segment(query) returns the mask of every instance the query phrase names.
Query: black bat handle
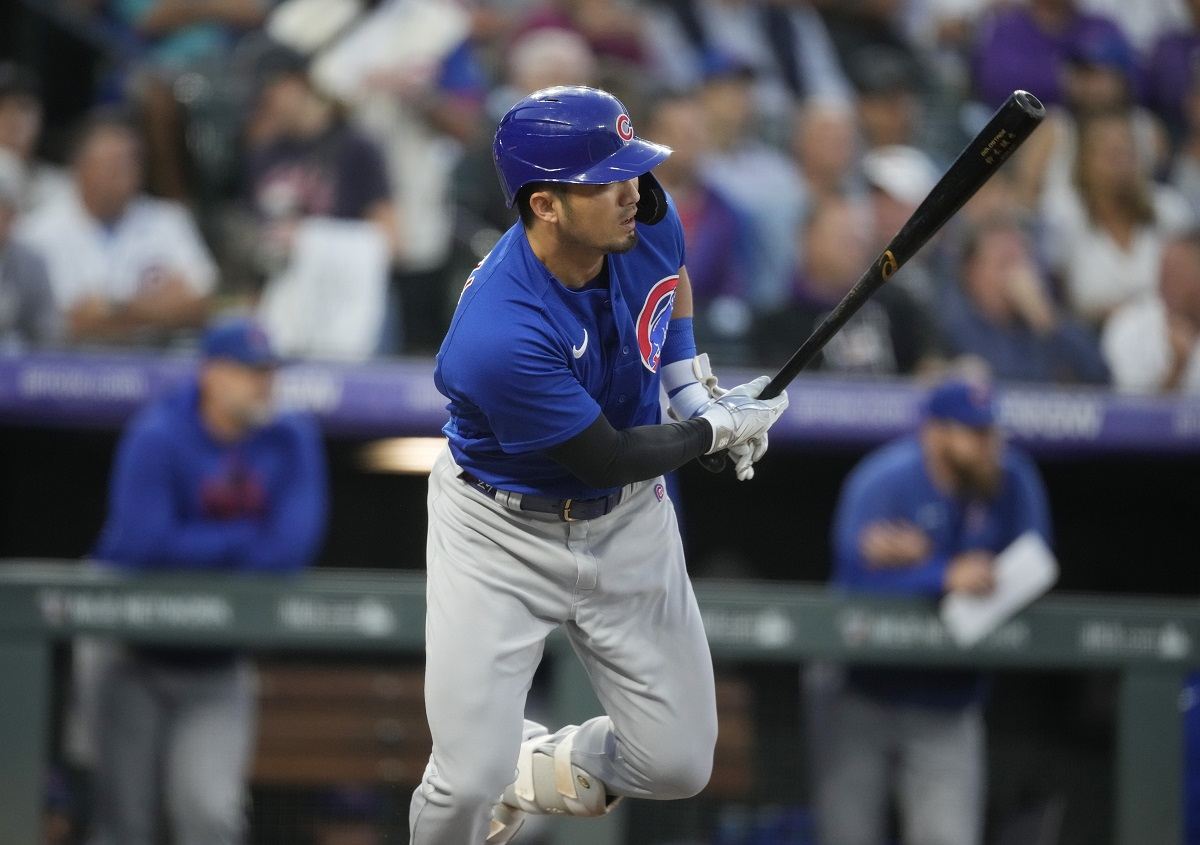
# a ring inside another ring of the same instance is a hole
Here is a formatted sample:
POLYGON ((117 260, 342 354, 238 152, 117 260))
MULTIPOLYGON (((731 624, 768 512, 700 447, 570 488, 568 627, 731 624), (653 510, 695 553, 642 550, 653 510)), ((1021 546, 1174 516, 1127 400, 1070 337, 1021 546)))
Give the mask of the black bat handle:
MULTIPOLYGON (((766 386, 760 396, 767 399, 777 397, 804 367, 812 361, 832 336, 857 312, 864 302, 921 248, 968 199, 989 179, 1044 118, 1046 109, 1033 94, 1019 89, 1013 93, 961 153, 883 251, 841 301, 822 321, 766 386)), ((698 457, 704 467, 713 472, 721 472, 726 464, 726 451, 698 457)))

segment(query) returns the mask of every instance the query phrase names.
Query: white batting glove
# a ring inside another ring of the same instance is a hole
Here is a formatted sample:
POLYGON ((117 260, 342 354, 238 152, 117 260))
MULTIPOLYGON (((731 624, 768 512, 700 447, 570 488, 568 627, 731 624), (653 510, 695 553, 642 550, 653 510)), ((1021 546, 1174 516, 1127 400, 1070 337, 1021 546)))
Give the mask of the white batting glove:
POLYGON ((753 465, 761 459, 768 449, 768 435, 765 430, 760 437, 752 438, 745 443, 729 448, 728 452, 729 456, 734 462, 735 473, 738 480, 743 481, 752 479, 755 474, 753 465))
MULTIPOLYGON (((662 381, 669 394, 670 407, 667 413, 675 420, 689 419, 699 414, 710 400, 719 398, 728 392, 719 385, 717 376, 713 373, 707 352, 690 359, 673 363, 664 367, 662 371, 662 381)), ((754 477, 753 464, 762 458, 768 447, 768 439, 765 431, 761 437, 729 448, 729 457, 734 463, 736 476, 741 482, 754 477)))
POLYGON ((710 401, 696 416, 708 420, 714 431, 713 441, 708 454, 745 445, 749 447, 749 454, 740 460, 743 475, 752 468, 756 450, 760 456, 766 449, 765 435, 770 426, 776 421, 789 404, 786 391, 772 399, 758 399, 759 395, 770 381, 770 377, 764 375, 746 384, 741 385, 710 401))

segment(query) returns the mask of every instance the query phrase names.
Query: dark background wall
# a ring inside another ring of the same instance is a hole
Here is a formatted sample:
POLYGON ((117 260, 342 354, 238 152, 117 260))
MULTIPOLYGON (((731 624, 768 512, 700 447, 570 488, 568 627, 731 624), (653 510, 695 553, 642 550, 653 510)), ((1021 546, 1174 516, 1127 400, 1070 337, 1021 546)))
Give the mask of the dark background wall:
MULTIPOLYGON (((1060 590, 1189 595, 1200 593, 1200 568, 1194 565, 1197 543, 1196 503, 1200 501, 1200 456, 1120 456, 1043 459, 1038 463, 1049 491, 1062 574, 1060 590)), ((776 445, 760 467, 754 481, 739 484, 730 473, 714 477, 693 463, 679 473, 684 529, 693 574, 823 581, 828 575, 828 531, 840 484, 866 450, 846 448, 790 450, 776 445)), ((116 432, 0 427, 0 556, 78 557, 87 553, 103 521, 108 471, 117 436, 116 432)), ((320 560, 322 566, 424 568, 425 478, 366 472, 361 465, 362 441, 337 439, 326 441, 332 489, 331 528, 320 560)))

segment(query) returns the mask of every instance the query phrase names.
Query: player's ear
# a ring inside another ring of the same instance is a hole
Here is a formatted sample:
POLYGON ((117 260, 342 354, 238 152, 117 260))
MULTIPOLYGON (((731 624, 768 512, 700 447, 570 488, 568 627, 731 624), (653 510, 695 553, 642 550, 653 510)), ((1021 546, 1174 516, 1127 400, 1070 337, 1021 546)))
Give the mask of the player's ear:
POLYGON ((561 193, 550 188, 534 191, 529 198, 529 206, 534 218, 549 223, 557 223, 559 218, 559 202, 561 202, 561 193))

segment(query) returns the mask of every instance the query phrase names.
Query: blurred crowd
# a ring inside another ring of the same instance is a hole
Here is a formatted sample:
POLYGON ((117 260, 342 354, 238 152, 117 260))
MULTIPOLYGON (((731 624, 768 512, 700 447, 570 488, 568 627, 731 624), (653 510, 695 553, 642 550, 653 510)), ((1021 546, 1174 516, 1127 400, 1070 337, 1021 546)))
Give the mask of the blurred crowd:
POLYGON ((30 6, 97 44, 94 103, 53 161, 45 160, 43 71, 36 61, 0 64, 0 346, 9 351, 46 345, 187 345, 213 312, 255 311, 286 355, 343 360, 435 352, 465 277, 514 219, 497 186, 489 145, 498 117, 522 95, 550 84, 590 84, 614 91, 629 107, 637 133, 676 150, 658 172, 684 219, 700 346, 720 363, 777 366, 850 288, 967 142, 1014 89, 1027 88, 1049 107, 1049 116, 1018 154, 825 348, 819 368, 842 374, 905 375, 934 372, 967 355, 1002 381, 1102 385, 1143 392, 1200 391, 1200 0, 651 0, 63 0, 30 6))

